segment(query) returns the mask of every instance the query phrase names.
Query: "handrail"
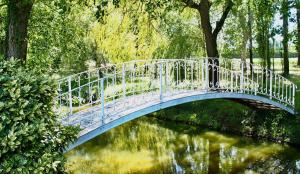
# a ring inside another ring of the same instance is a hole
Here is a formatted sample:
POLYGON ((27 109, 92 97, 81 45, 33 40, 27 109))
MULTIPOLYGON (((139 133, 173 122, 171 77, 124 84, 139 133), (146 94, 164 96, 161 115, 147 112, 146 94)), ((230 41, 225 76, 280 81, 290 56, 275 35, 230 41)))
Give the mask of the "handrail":
POLYGON ((165 95, 171 95, 188 91, 205 91, 208 93, 214 90, 221 90, 221 92, 236 93, 248 93, 252 95, 260 95, 272 100, 283 104, 291 108, 295 108, 295 92, 297 87, 294 83, 282 76, 261 66, 238 60, 210 58, 203 58, 199 59, 163 59, 137 60, 116 64, 112 64, 102 67, 68 76, 58 80, 59 86, 59 94, 56 100, 56 111, 66 117, 77 112, 90 108, 99 104, 104 114, 104 107, 124 99, 138 95, 145 95, 151 93, 155 100, 162 100, 165 95), (250 71, 251 67, 253 71, 250 71))

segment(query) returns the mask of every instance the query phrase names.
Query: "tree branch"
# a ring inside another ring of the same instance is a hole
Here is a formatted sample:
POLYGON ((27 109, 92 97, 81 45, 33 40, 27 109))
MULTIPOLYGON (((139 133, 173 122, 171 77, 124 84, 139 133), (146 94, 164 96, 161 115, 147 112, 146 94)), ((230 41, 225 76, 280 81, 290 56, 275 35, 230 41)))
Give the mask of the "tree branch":
POLYGON ((200 7, 201 2, 200 4, 196 3, 192 0, 183 0, 183 1, 186 5, 187 6, 194 9, 199 9, 200 7))
POLYGON ((4 4, 0 4, 0 7, 7 5, 7 3, 2 3, 4 4))
POLYGON ((213 36, 216 37, 217 37, 218 34, 221 30, 228 15, 234 4, 232 1, 233 0, 228 0, 228 2, 224 11, 219 21, 216 22, 216 27, 214 31, 213 32, 213 36))

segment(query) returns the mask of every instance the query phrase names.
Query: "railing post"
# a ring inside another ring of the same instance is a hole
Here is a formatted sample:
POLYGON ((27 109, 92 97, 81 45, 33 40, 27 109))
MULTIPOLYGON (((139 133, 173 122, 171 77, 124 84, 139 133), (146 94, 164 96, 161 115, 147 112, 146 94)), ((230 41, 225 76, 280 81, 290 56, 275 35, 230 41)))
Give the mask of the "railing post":
POLYGON ((241 70, 240 83, 240 92, 243 92, 244 80, 244 62, 241 62, 241 70))
POLYGON ((193 68, 194 64, 194 62, 191 62, 191 90, 193 90, 193 88, 194 76, 193 78, 194 72, 193 73, 194 69, 193 71, 194 66, 193 68))
POLYGON ((288 103, 288 84, 286 84, 286 95, 285 100, 286 98, 286 103, 288 103))
POLYGON ((270 91, 269 89, 270 95, 270 99, 272 99, 272 92, 273 94, 272 89, 273 87, 272 82, 273 74, 271 70, 270 73, 270 91))
POLYGON ((92 95, 91 82, 91 76, 90 78, 91 74, 92 73, 88 72, 88 82, 89 86, 88 84, 89 90, 89 98, 91 106, 93 103, 92 95))
POLYGON ((205 73, 204 69, 205 65, 205 62, 202 58, 202 65, 201 72, 202 70, 201 77, 202 89, 204 90, 206 88, 204 78, 204 73, 205 73))
POLYGON ((233 86, 233 74, 234 76, 232 68, 230 72, 231 72, 231 92, 233 92, 234 91, 233 86))
POLYGON ((123 94, 123 98, 127 97, 126 96, 126 74, 125 65, 123 62, 122 69, 122 84, 123 94))
POLYGON ((276 97, 276 90, 277 90, 276 86, 276 82, 277 78, 276 74, 274 74, 274 90, 272 90, 272 94, 273 92, 275 99, 276 97))
POLYGON ((284 102, 284 79, 282 79, 282 95, 281 93, 282 97, 282 102, 284 102))
POLYGON ((206 81, 205 83, 206 85, 205 84, 206 88, 206 91, 208 91, 209 87, 209 69, 208 58, 205 59, 206 72, 205 81, 206 81))
POLYGON ((166 62, 165 65, 166 66, 165 69, 165 75, 164 79, 165 85, 165 92, 168 92, 168 72, 169 74, 168 70, 169 72, 168 62, 166 62))
POLYGON ((69 76, 68 81, 68 86, 69 100, 69 105, 70 113, 71 115, 73 111, 72 104, 72 88, 71 84, 72 86, 71 82, 72 78, 71 80, 71 76, 69 76))
POLYGON ((163 98, 163 85, 162 87, 163 83, 163 79, 162 75, 163 69, 162 71, 163 66, 162 68, 162 63, 159 64, 160 70, 160 100, 164 99, 163 98))
POLYGON ((255 83, 255 85, 254 94, 257 95, 257 91, 259 86, 258 87, 258 83, 255 83))
POLYGON ((105 100, 104 91, 104 78, 102 78, 101 81, 101 112, 100 117, 101 125, 105 124, 104 123, 104 114, 105 116, 104 109, 104 98, 105 100))
POLYGON ((292 104, 294 108, 295 106, 295 90, 296 88, 294 84, 292 85, 293 87, 293 91, 292 100, 292 104))

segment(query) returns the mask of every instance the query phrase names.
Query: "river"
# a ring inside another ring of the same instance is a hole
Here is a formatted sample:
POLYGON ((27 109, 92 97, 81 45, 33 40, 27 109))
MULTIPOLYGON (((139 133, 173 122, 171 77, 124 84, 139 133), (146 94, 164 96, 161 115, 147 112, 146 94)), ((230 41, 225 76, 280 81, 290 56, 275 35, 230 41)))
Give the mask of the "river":
POLYGON ((300 173, 300 149, 265 141, 259 141, 244 137, 229 135, 193 126, 158 120, 154 118, 149 118, 145 117, 127 123, 111 130, 76 148, 66 154, 67 160, 66 168, 70 173, 81 174, 118 174, 129 173, 146 174, 173 173, 177 174, 190 173, 284 173, 300 173))

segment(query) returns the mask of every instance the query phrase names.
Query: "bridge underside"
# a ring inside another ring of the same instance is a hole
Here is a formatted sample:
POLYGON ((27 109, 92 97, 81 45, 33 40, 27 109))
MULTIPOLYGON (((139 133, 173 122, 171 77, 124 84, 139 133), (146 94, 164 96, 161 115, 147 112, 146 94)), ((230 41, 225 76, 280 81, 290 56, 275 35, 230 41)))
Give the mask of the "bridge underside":
POLYGON ((235 101, 244 104, 248 106, 257 108, 262 109, 273 109, 284 110, 292 114, 296 114, 295 110, 285 105, 267 98, 263 96, 247 94, 243 93, 237 93, 214 91, 209 92, 205 91, 185 91, 177 94, 165 95, 161 101, 156 93, 150 93, 145 96, 145 94, 128 97, 119 102, 115 102, 112 107, 108 104, 105 108, 106 113, 103 122, 101 119, 101 110, 99 106, 92 107, 87 110, 74 114, 70 116, 65 119, 68 125, 80 125, 83 130, 80 133, 79 137, 76 142, 69 146, 66 152, 78 146, 103 133, 122 124, 137 118, 159 110, 178 105, 195 101, 214 99, 227 99, 235 101), (136 101, 144 100, 150 96, 156 99, 148 102, 144 102, 140 105, 136 105, 136 101), (128 105, 135 106, 128 109, 124 109, 124 105, 128 105), (113 111, 119 110, 121 112, 110 112, 110 110, 113 111))
MULTIPOLYGON (((234 102, 239 103, 243 105, 245 105, 251 108, 257 109, 270 110, 286 110, 281 108, 268 103, 265 103, 261 101, 259 101, 248 99, 242 99, 230 98, 228 99, 234 102)), ((295 111, 286 111, 292 114, 296 114, 295 111)))

